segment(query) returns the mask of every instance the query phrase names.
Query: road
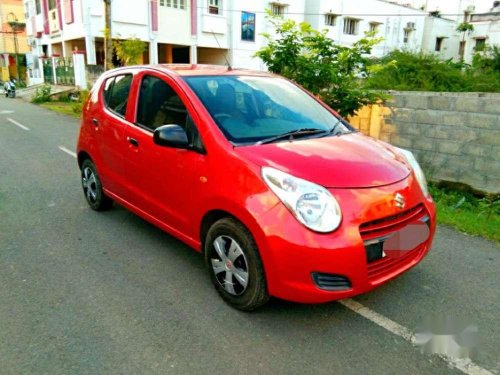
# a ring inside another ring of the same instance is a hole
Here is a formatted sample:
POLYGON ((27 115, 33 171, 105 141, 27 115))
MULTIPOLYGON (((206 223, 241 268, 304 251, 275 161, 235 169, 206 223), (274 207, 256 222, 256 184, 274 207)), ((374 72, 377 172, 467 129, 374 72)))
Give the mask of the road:
POLYGON ((364 317, 345 304, 301 305, 275 300, 253 314, 235 311, 223 303, 210 283, 201 256, 183 244, 119 206, 103 214, 88 209, 81 189, 76 161, 71 151, 75 149, 79 121, 18 100, 0 98, 0 374, 86 374, 109 373, 132 374, 248 374, 421 374, 500 373, 500 249, 492 242, 464 235, 446 227, 438 228, 433 250, 420 265, 387 285, 353 300, 368 310, 364 317), (398 327, 412 331, 429 315, 438 316, 451 315, 478 326, 481 342, 477 355, 464 366, 434 355, 425 354, 398 334, 398 327))

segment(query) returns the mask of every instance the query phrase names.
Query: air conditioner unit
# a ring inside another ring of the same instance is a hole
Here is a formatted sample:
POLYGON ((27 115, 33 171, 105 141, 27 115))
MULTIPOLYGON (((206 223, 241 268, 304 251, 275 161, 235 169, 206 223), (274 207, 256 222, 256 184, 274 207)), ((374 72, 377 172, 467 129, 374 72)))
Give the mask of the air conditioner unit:
POLYGON ((407 29, 415 30, 415 22, 408 22, 406 28, 407 29))

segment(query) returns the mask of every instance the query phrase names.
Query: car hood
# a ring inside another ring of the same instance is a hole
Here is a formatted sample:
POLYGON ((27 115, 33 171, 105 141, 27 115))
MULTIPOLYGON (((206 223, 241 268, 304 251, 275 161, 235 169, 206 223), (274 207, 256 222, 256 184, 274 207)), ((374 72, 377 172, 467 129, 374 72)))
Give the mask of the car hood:
POLYGON ((359 133, 350 133, 345 135, 280 142, 271 144, 236 147, 235 152, 246 159, 260 166, 269 166, 291 174, 295 176, 329 188, 358 188, 383 186, 402 180, 410 174, 411 168, 403 157, 398 154, 392 146, 359 133))

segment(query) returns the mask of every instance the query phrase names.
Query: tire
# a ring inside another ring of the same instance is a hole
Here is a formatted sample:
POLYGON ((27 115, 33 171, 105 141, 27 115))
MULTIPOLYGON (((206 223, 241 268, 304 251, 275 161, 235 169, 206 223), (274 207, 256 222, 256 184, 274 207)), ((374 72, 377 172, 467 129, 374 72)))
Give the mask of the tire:
POLYGON ((233 218, 223 218, 212 225, 207 234, 204 244, 205 260, 210 277, 216 289, 225 302, 234 308, 245 311, 251 311, 265 304, 269 298, 263 266, 255 241, 246 227, 233 218))
POLYGON ((104 194, 100 180, 96 169, 94 164, 90 159, 86 159, 82 164, 81 171, 82 188, 87 202, 92 209, 96 211, 101 211, 106 210, 111 208, 113 204, 112 200, 104 194))

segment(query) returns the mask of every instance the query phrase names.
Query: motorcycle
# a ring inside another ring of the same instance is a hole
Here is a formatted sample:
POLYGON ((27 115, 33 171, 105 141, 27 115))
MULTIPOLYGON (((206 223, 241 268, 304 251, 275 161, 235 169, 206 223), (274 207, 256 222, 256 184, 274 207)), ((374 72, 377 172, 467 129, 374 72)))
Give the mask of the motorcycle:
POLYGON ((16 80, 14 79, 10 79, 10 80, 5 82, 4 85, 4 90, 5 96, 11 98, 15 98, 16 94, 16 80))

